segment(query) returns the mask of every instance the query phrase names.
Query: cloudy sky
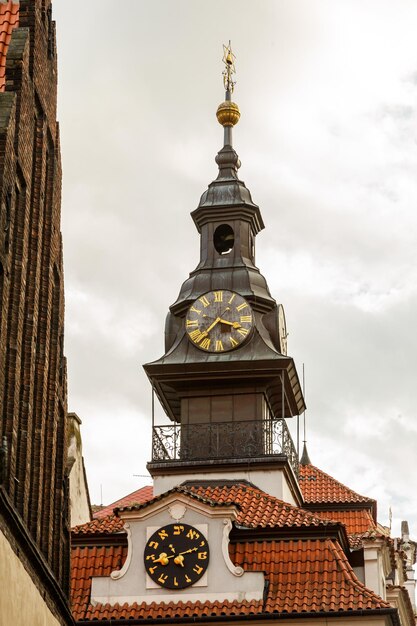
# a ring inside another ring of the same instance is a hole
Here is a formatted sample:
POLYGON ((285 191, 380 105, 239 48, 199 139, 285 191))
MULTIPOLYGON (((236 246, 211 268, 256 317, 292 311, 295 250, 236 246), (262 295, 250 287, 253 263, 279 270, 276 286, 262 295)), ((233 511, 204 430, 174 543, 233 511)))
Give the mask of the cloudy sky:
POLYGON ((313 463, 361 493, 378 498, 380 522, 387 523, 391 505, 395 533, 405 518, 417 536, 417 362, 417 50, 415 32, 417 8, 415 1, 353 0, 273 0, 254 1, 136 0, 88 0, 81 13, 65 0, 54 0, 59 56, 59 106, 64 174, 62 214, 66 289, 66 351, 69 373, 69 408, 82 418, 84 451, 93 503, 108 503, 149 482, 145 476, 151 437, 151 392, 141 364, 162 356, 165 314, 199 257, 199 238, 189 214, 216 173, 214 158, 223 141, 214 113, 222 98, 222 44, 231 39, 237 58, 237 83, 234 95, 243 115, 235 131, 235 145, 242 162, 240 174, 261 208, 266 228, 257 238, 257 262, 275 298, 285 306, 290 350, 300 374, 305 363, 308 449, 313 463))

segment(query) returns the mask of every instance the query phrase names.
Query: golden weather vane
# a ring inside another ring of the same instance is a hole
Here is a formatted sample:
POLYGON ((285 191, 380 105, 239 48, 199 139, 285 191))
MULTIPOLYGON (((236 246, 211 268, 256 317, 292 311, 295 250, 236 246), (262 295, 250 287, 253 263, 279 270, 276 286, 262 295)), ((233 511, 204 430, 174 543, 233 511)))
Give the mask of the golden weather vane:
POLYGON ((232 75, 236 73, 235 64, 235 60, 236 58, 232 51, 230 39, 228 46, 223 44, 223 63, 225 64, 225 68, 223 71, 223 79, 225 90, 232 93, 234 88, 235 83, 232 79, 232 75))

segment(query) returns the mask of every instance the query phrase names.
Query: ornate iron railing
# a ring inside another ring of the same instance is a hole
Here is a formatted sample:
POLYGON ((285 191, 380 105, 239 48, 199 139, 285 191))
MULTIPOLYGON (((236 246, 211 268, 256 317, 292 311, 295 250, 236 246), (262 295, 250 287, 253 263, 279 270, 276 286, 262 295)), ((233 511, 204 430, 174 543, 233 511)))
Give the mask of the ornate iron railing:
POLYGON ((153 462, 165 462, 214 459, 230 459, 262 457, 285 455, 294 471, 298 476, 298 456, 291 436, 284 419, 272 420, 264 420, 233 422, 189 424, 176 424, 153 427, 152 458, 153 462))

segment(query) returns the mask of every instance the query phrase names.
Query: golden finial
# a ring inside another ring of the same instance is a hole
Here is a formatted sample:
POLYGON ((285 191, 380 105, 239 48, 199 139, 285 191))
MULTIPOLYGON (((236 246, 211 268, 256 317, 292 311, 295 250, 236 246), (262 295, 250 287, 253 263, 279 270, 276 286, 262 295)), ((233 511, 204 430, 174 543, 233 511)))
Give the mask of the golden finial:
MULTIPOLYGON (((223 45, 223 61, 225 65, 225 68, 223 72, 223 79, 226 92, 226 98, 224 102, 219 105, 216 113, 219 123, 225 128, 234 126, 240 120, 240 113, 238 105, 231 101, 231 94, 233 91, 235 83, 232 79, 232 75, 236 73, 235 66, 235 56, 232 51, 230 40, 228 46, 223 45)), ((231 143, 231 134, 228 138, 227 143, 231 143)))
POLYGON ((235 64, 235 60, 236 58, 232 51, 231 46, 231 40, 227 46, 223 44, 223 61, 225 65, 225 68, 223 72, 223 78, 225 90, 232 93, 234 88, 235 83, 232 79, 232 75, 236 73, 235 64))

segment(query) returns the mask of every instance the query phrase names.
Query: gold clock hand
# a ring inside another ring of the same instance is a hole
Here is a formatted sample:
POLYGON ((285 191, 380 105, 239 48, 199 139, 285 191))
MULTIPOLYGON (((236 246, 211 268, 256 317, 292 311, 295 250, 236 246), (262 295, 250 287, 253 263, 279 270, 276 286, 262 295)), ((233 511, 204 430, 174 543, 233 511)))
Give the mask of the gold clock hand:
MULTIPOLYGON (((155 563, 159 563, 164 566, 168 564, 168 559, 173 557, 168 557, 166 553, 164 552, 162 553, 160 553, 159 558, 154 560, 153 562, 155 563)), ((174 556, 176 555, 171 555, 174 556)))
POLYGON ((236 329, 241 327, 241 324, 238 322, 231 322, 220 318, 220 323, 224 324, 229 325, 236 329))
POLYGON ((204 331, 203 332, 198 339, 198 341, 200 341, 205 337, 208 335, 208 334, 220 320, 222 318, 218 317, 217 317, 211 325, 204 331))
POLYGON ((174 558, 174 563, 179 566, 184 567, 184 558, 182 554, 180 554, 174 558))
POLYGON ((193 547, 195 548, 189 549, 180 553, 179 552, 179 556, 193 552, 198 550, 198 547, 193 547))
POLYGON ((183 563, 184 559, 183 555, 191 553, 198 550, 198 546, 193 548, 189 549, 178 554, 173 554, 169 556, 168 557, 166 553, 161 553, 159 559, 157 559, 153 562, 159 562, 163 565, 167 565, 169 560, 173 558, 175 563, 178 565, 184 566, 183 563))

